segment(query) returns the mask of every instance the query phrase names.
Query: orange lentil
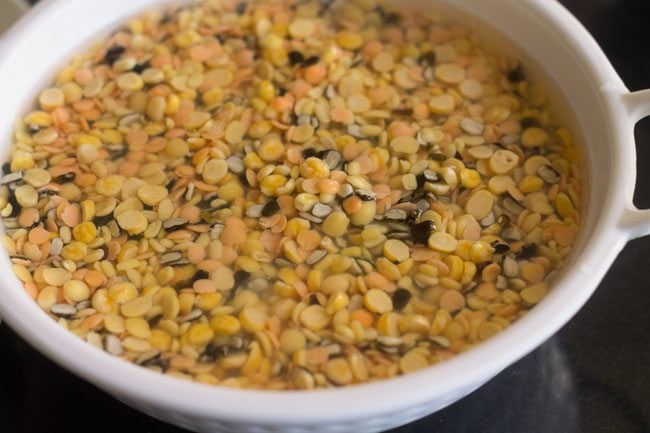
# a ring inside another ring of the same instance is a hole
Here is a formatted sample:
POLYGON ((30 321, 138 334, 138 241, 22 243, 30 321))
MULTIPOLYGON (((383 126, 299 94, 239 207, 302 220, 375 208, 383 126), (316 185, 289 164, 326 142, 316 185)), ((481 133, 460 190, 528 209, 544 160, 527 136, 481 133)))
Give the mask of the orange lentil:
POLYGON ((193 288, 196 293, 212 293, 217 291, 217 283, 211 280, 205 279, 201 279, 193 282, 193 288))
POLYGON ((465 306, 465 299, 463 295, 459 292, 455 290, 446 290, 440 298, 439 300, 439 304, 441 308, 446 310, 452 312, 459 310, 465 306))
POLYGON ((92 270, 88 270, 90 271, 86 272, 83 278, 90 288, 96 288, 100 287, 105 284, 107 280, 106 276, 102 273, 98 271, 92 270))
POLYGON ((396 290, 396 285, 385 277, 385 276, 377 272, 370 272, 365 276, 364 281, 368 288, 373 289, 379 289, 388 292, 392 292, 396 290))
POLYGON ((148 140, 148 134, 143 131, 139 130, 131 130, 127 133, 126 140, 131 150, 136 150, 143 149, 148 140))
POLYGON ((419 120, 423 120, 429 117, 430 112, 426 104, 422 103, 418 103, 420 104, 416 104, 413 108, 413 114, 414 118, 419 120))
POLYGON ((319 182, 319 179, 313 178, 307 178, 302 182, 301 186, 304 192, 315 194, 319 192, 318 186, 319 182))
POLYGON ((495 285, 492 283, 487 282, 479 285, 474 291, 477 296, 482 299, 488 301, 495 299, 498 295, 495 285))
POLYGON ((362 200, 358 196, 354 195, 345 199, 342 204, 344 211, 348 214, 352 214, 356 212, 361 208, 362 204, 362 200))
POLYGON ((302 80, 298 80, 296 81, 295 81, 291 89, 291 93, 294 95, 297 100, 301 98, 306 95, 309 90, 311 89, 311 85, 307 82, 302 80))
POLYGON ((292 107, 292 104, 289 98, 285 97, 278 97, 280 96, 273 98, 270 103, 271 108, 272 108, 278 113, 283 113, 288 110, 292 107))
POLYGON ((368 311, 364 309, 358 309, 350 312, 350 322, 357 321, 361 324, 363 328, 370 328, 374 322, 374 318, 372 314, 368 311))
POLYGON ((389 125, 388 130, 389 137, 392 138, 404 136, 414 136, 414 131, 410 126, 404 122, 400 121, 395 121, 389 125))
POLYGON ((367 95, 373 106, 380 106, 386 102, 387 102, 389 97, 389 93, 385 89, 381 88, 370 88, 367 95))
POLYGON ((384 50, 384 45, 378 41, 375 40, 368 42, 363 46, 362 50, 362 54, 365 60, 368 61, 372 60, 375 56, 384 50))
POLYGON ((33 208, 28 208, 22 210, 18 220, 20 225, 24 227, 29 227, 39 220, 39 213, 37 209, 33 208))
POLYGON ((170 232, 167 236, 168 239, 175 240, 180 240, 178 241, 190 239, 193 237, 193 234, 187 230, 177 230, 170 232))
POLYGON ((319 84, 325 78, 327 74, 327 70, 323 65, 319 63, 308 67, 304 69, 303 76, 306 81, 310 84, 315 85, 319 84))
POLYGON ((36 300, 38 296, 38 288, 34 282, 32 281, 28 281, 30 282, 24 283, 25 290, 28 295, 33 299, 36 300))
POLYGON ((201 209, 196 206, 187 206, 180 209, 179 218, 184 218, 188 220, 188 222, 192 224, 200 222, 200 217, 201 209))
POLYGON ((48 241, 51 237, 51 233, 41 227, 36 227, 29 231, 29 242, 39 245, 44 243, 48 241))
POLYGON ((195 264, 204 260, 206 256, 206 252, 205 248, 198 244, 193 244, 187 251, 187 257, 190 262, 191 263, 195 264))
POLYGON ((89 330, 94 329, 102 323, 104 316, 103 314, 94 314, 85 318, 82 323, 82 327, 89 330))
POLYGON ((217 260, 211 259, 206 259, 208 260, 203 260, 200 262, 196 264, 197 268, 203 270, 207 272, 211 272, 223 266, 223 263, 217 260))
POLYGON ((297 234, 296 240, 299 246, 303 249, 307 251, 311 251, 317 248, 320 242, 321 238, 317 231, 313 230, 304 230, 297 234))
POLYGON ((353 120, 353 112, 346 108, 340 107, 339 108, 335 108, 330 111, 330 116, 331 120, 337 122, 347 124, 351 123, 353 120))
POLYGON ((318 192, 326 194, 335 194, 339 191, 340 185, 336 180, 330 179, 319 179, 318 182, 318 192))
MULTIPOLYGON (((127 177, 132 177, 136 176, 139 172, 141 168, 141 164, 136 162, 126 161, 118 167, 118 174, 127 177)), ((90 176, 86 179, 90 180, 90 176)), ((96 176, 95 179, 96 182, 96 176)))
MULTIPOLYGON (((89 187, 95 184, 98 180, 97 176, 91 173, 81 173, 75 177, 75 184, 81 187, 89 187)), ((136 174, 137 170, 129 173, 120 173, 126 176, 136 174)), ((139 164, 138 167, 139 169, 139 164)))
POLYGON ((69 204, 64 207, 60 214, 60 218, 67 226, 72 227, 78 225, 81 221, 81 214, 79 206, 75 204, 69 204))
POLYGON ((307 350, 306 355, 306 359, 308 364, 315 366, 321 365, 327 362, 329 355, 326 348, 320 347, 314 347, 307 350))

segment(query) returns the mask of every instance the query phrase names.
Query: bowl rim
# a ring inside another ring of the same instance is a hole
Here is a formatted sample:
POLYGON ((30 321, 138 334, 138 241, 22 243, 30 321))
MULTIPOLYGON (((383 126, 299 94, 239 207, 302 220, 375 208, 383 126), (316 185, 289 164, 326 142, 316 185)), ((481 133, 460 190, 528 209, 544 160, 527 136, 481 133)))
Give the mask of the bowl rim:
MULTIPOLYGON (((554 29, 585 68, 593 82, 613 82, 612 91, 599 93, 605 117, 610 121, 610 134, 618 138, 612 145, 618 147, 611 160, 612 180, 605 199, 605 205, 582 252, 576 255, 572 272, 560 279, 558 286, 573 285, 579 287, 569 301, 550 292, 547 298, 509 328, 489 340, 447 362, 440 363, 418 372, 376 382, 334 389, 306 391, 266 391, 233 389, 187 382, 155 373, 121 360, 93 347, 63 328, 54 326, 52 319, 42 312, 35 302, 18 290, 8 290, 21 284, 14 275, 9 275, 0 288, 4 300, 0 305, 0 313, 13 329, 37 349, 70 371, 125 399, 178 412, 216 419, 266 423, 300 424, 355 419, 393 413, 431 401, 436 396, 443 398, 462 388, 470 389, 530 352, 564 325, 588 299, 628 238, 618 224, 630 192, 629 182, 614 174, 627 174, 634 161, 633 137, 625 118, 621 114, 621 97, 627 90, 602 51, 584 27, 559 3, 546 0, 531 0, 522 5, 515 0, 502 0, 515 6, 524 7, 540 21, 554 25, 554 29), (373 399, 371 405, 367 400, 369 395, 387 395, 391 397, 373 399)), ((4 36, 0 49, 0 65, 12 50, 11 42, 47 23, 66 2, 79 5, 82 1, 46 0, 32 11, 4 36)), ((0 253, 0 267, 11 273, 11 264, 7 255, 0 253)))

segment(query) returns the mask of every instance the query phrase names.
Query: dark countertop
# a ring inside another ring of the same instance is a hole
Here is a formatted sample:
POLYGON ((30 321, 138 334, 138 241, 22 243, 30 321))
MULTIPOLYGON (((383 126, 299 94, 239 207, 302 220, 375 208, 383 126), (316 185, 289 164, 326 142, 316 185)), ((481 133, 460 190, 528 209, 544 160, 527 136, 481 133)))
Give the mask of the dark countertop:
MULTIPOLYGON (((390 432, 395 433, 441 432, 522 433, 650 433, 650 289, 650 253, 650 237, 631 242, 619 256, 592 298, 576 317, 557 334, 535 351, 503 372, 483 387, 451 406, 428 417, 390 432)), ((32 349, 3 324, 0 331, 0 431, 16 433, 77 433, 96 432, 181 433, 185 431, 150 418, 126 406, 89 384, 63 370, 32 349)), ((650 44, 649 24, 650 0, 562 0, 563 4, 583 22, 599 42, 631 90, 650 88, 650 57, 644 49, 650 44)), ((639 178, 635 201, 639 207, 650 207, 650 170, 643 170, 644 163, 650 162, 650 120, 640 122, 636 129, 639 154, 639 178)))

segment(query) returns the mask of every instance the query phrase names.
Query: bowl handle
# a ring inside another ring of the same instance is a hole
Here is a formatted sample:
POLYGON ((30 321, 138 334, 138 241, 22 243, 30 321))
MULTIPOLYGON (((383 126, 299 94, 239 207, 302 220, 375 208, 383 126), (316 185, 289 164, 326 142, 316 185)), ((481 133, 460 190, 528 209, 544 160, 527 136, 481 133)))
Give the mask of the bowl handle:
MULTIPOLYGON (((620 223, 621 228, 625 231, 630 239, 637 238, 643 236, 650 235, 650 209, 646 210, 639 209, 631 203, 631 198, 628 206, 623 213, 620 223)), ((646 89, 640 91, 630 92, 623 95, 623 102, 628 112, 630 120, 634 124, 646 117, 650 116, 650 89, 646 89)))

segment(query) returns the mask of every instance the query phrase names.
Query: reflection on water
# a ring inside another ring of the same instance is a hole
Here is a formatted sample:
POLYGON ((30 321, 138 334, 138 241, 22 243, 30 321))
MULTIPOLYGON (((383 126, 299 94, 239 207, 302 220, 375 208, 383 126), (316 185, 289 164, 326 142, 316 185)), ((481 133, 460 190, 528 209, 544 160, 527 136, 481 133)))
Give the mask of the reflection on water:
POLYGON ((470 432, 493 433, 514 432, 531 433, 570 432, 575 433, 582 432, 574 375, 569 364, 568 355, 559 338, 553 338, 534 352, 467 397, 447 408, 415 423, 393 430, 389 433, 419 433, 426 432, 463 433, 470 432))

